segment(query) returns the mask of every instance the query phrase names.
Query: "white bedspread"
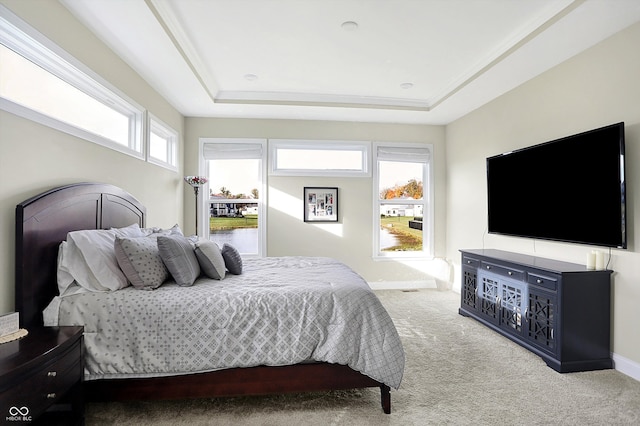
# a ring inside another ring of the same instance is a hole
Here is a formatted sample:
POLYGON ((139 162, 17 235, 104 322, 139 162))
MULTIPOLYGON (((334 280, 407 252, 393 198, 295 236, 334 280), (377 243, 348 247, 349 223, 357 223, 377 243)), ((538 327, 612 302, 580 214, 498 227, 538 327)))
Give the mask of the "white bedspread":
POLYGON ((179 287, 169 282, 154 291, 137 290, 131 287, 107 293, 91 292, 55 298, 45 313, 45 325, 83 325, 85 329, 85 379, 162 376, 207 371, 235 367, 288 365, 310 360, 344 364, 374 379, 397 389, 401 382, 405 361, 403 348, 397 332, 389 315, 364 280, 344 264, 329 258, 282 257, 274 258, 245 259, 243 275, 229 275, 222 281, 201 278, 191 287, 179 287))

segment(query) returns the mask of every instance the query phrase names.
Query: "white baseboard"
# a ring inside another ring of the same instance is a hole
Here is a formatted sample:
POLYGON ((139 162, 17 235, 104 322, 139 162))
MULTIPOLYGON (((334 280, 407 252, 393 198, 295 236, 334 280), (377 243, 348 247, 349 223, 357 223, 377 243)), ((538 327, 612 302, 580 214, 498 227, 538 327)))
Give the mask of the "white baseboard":
POLYGON ((430 280, 410 281, 390 281, 368 282, 369 286, 374 290, 411 290, 418 289, 437 288, 436 279, 428 279, 430 280))
POLYGON ((640 381, 640 364, 636 362, 624 357, 614 353, 613 352, 612 357, 614 364, 614 368, 624 374, 629 376, 635 380, 640 381))

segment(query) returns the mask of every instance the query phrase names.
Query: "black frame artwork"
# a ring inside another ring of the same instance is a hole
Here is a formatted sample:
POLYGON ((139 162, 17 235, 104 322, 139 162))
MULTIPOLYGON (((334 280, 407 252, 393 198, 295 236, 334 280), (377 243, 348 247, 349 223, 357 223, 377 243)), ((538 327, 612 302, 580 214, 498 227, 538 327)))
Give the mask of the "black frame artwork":
POLYGON ((338 187, 304 187, 303 202, 304 200, 304 222, 338 222, 338 187))

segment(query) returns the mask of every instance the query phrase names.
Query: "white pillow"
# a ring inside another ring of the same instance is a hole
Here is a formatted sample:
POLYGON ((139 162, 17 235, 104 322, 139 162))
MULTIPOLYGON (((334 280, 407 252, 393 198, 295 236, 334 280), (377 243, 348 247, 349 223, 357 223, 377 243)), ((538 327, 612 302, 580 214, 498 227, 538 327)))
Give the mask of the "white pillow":
POLYGON ((77 249, 74 254, 71 251, 67 242, 68 241, 62 241, 59 247, 57 262, 58 266, 57 271, 57 280, 59 292, 59 295, 64 295, 69 287, 73 284, 75 279, 70 272, 79 266, 71 266, 72 263, 79 261, 84 265, 84 260, 77 253, 77 249))
POLYGON ((173 235, 183 235, 181 228, 177 224, 167 229, 163 229, 159 227, 141 228, 142 235, 147 236, 152 234, 173 235))
POLYGON ((110 230, 114 231, 117 236, 124 238, 132 238, 141 237, 146 235, 140 227, 138 223, 133 224, 122 228, 110 228, 110 230))
POLYGON ((114 250, 114 244, 116 236, 116 230, 84 230, 67 233, 67 243, 62 245, 59 255, 59 290, 67 290, 69 276, 81 286, 92 291, 114 291, 128 286, 128 282, 118 265, 114 250))

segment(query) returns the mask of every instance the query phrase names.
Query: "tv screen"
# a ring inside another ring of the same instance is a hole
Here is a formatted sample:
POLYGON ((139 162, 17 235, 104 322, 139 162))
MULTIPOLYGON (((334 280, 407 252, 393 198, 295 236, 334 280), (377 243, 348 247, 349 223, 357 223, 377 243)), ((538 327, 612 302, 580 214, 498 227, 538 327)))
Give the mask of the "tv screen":
POLYGON ((488 233, 585 244, 607 247, 626 248, 624 154, 624 122, 612 125, 526 148, 487 158, 488 206, 488 233))

